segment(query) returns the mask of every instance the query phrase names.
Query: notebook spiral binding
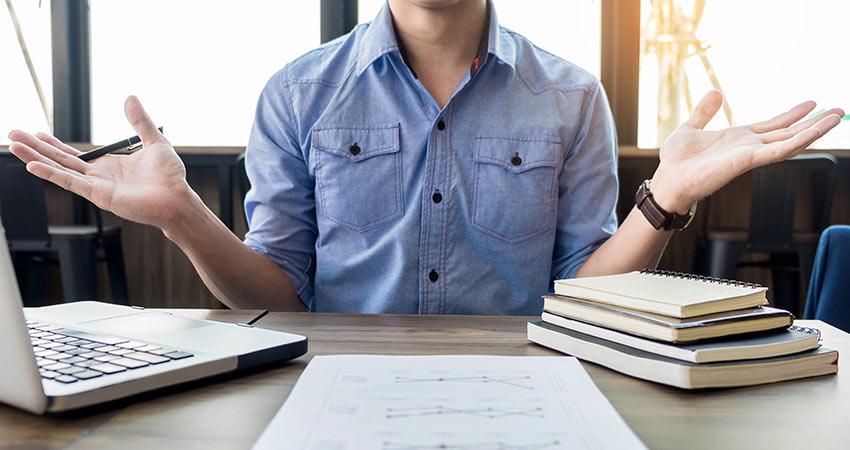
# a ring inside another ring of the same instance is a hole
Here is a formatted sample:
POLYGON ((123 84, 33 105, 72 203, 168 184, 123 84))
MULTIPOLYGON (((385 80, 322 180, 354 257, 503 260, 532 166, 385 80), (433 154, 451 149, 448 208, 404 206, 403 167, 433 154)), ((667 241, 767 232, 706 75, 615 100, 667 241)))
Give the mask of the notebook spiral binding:
POLYGON ((762 287, 760 284, 712 277, 665 270, 653 269, 645 269, 640 271, 641 274, 645 274, 686 279, 711 283, 715 283, 736 286, 753 288, 754 289, 762 287))
POLYGON ((811 334, 817 334, 819 342, 821 339, 821 334, 820 330, 814 328, 798 326, 797 325, 793 325, 789 327, 789 329, 806 333, 811 334))

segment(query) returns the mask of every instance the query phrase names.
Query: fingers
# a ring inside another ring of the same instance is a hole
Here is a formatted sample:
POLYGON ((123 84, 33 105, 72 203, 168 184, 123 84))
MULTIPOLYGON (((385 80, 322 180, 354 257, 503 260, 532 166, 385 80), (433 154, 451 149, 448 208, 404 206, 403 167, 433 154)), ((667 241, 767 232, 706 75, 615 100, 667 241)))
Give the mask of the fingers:
POLYGON ((10 139, 15 143, 22 145, 65 167, 67 167, 81 173, 85 173, 89 164, 81 160, 77 157, 65 151, 59 149, 48 143, 38 139, 30 134, 15 130, 9 134, 10 139))
POLYGON ((54 136, 46 133, 37 133, 36 137, 40 140, 72 155, 75 156, 82 154, 82 152, 64 143, 54 136))
POLYGON ((761 135, 762 142, 766 143, 770 143, 790 138, 802 131, 810 127, 826 117, 833 115, 844 116, 844 111, 839 108, 834 108, 820 115, 811 118, 790 127, 769 132, 761 135))
POLYGON ((26 167, 29 172, 42 179, 46 180, 87 199, 91 200, 92 187, 91 183, 83 177, 65 168, 52 166, 38 161, 28 162, 26 167))
POLYGON ((754 166, 760 166, 786 159, 795 155, 810 145, 824 134, 840 123, 841 116, 834 114, 830 114, 829 116, 822 118, 813 125, 801 131, 795 135, 785 140, 771 143, 756 151, 753 158, 753 162, 754 166))
POLYGON ((764 133, 788 127, 804 117, 807 114, 813 110, 816 105, 814 101, 806 101, 775 117, 769 120, 757 123, 750 126, 751 131, 758 133, 764 133))
POLYGON ((698 104, 688 120, 685 124, 697 129, 701 129, 705 127, 718 111, 722 105, 723 97, 721 93, 715 89, 707 93, 698 104))
POLYGON ((125 102, 125 114, 128 120, 142 141, 143 145, 147 145, 159 142, 166 142, 165 138, 156 128, 154 124, 143 108, 138 98, 134 96, 129 96, 125 102))

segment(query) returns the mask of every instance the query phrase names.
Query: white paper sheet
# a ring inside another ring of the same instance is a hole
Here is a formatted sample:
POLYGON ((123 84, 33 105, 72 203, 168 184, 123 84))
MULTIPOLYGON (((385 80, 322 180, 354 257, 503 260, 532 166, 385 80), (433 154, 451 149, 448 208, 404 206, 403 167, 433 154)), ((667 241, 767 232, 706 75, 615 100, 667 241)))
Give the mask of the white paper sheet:
POLYGON ((620 449, 645 448, 592 381, 576 359, 570 357, 433 356, 378 356, 340 355, 314 357, 302 374, 287 400, 255 444, 254 449, 287 449, 334 450, 370 449, 393 450, 414 449, 513 450, 536 449, 620 449))

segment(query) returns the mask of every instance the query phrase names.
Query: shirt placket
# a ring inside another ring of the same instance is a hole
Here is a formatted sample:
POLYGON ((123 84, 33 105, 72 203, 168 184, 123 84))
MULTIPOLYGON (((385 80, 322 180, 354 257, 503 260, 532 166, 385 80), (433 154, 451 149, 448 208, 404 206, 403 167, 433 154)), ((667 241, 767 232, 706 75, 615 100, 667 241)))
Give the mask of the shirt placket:
POLYGON ((447 211, 450 201, 448 182, 448 166, 450 143, 450 108, 446 107, 437 117, 432 125, 428 140, 426 166, 425 194, 422 200, 422 208, 423 226, 420 253, 420 314, 439 314, 445 312, 445 302, 447 271, 452 269, 447 266, 445 256, 447 233, 447 211))

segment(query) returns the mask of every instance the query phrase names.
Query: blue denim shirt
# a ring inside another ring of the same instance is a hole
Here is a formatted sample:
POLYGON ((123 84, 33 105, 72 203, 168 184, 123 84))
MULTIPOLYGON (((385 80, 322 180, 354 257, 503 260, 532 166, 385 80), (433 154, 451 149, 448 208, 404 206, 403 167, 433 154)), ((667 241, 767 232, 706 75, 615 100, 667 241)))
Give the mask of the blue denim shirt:
POLYGON ((572 277, 588 255, 615 232, 617 191, 615 131, 607 100, 598 80, 583 70, 532 45, 527 39, 498 25, 493 7, 490 11, 486 58, 478 70, 467 74, 442 110, 406 65, 395 38, 390 12, 386 4, 374 21, 291 62, 268 82, 259 100, 247 152, 246 167, 252 187, 244 203, 250 227, 244 243, 278 263, 290 277, 302 301, 313 311, 444 314, 540 314, 542 306, 541 295, 549 290, 552 279, 572 277))

